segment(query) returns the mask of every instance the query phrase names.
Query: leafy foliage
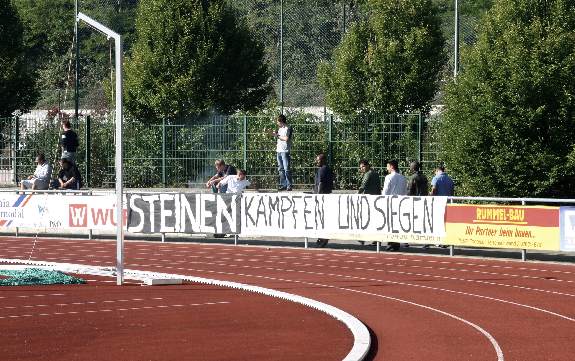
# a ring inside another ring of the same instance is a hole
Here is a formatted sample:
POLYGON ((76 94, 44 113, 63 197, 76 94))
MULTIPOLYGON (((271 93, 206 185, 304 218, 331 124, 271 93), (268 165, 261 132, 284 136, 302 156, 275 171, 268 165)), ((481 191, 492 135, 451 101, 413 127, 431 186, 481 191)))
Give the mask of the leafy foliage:
POLYGON ((567 0, 540 1, 536 0, 498 0, 484 19, 477 44, 463 53, 464 72, 446 88, 446 112, 443 124, 443 142, 444 157, 451 171, 461 184, 462 192, 468 195, 499 196, 574 196, 575 182, 573 162, 575 91, 575 3, 567 0))
POLYGON ((38 95, 35 89, 35 85, 33 77, 26 69, 26 61, 25 50, 23 42, 23 26, 15 8, 12 5, 10 0, 0 0, 0 117, 10 116, 12 112, 18 109, 24 110, 33 105, 38 95))
POLYGON ((252 31, 240 20, 225 0, 204 1, 196 0, 142 0, 139 7, 137 22, 138 37, 131 57, 126 63, 126 104, 130 112, 141 119, 156 118, 176 118, 199 114, 212 110, 228 114, 240 110, 249 110, 259 107, 266 99, 269 92, 268 78, 269 74, 263 59, 263 46, 253 39, 252 31))
POLYGON ((444 49, 444 41, 436 8, 430 0, 397 1, 393 0, 368 0, 367 4, 369 11, 369 19, 357 21, 353 24, 334 54, 334 64, 323 63, 318 71, 319 80, 326 92, 326 103, 336 112, 343 115, 350 115, 362 112, 401 113, 417 110, 427 111, 437 91, 441 70, 445 62, 444 49))

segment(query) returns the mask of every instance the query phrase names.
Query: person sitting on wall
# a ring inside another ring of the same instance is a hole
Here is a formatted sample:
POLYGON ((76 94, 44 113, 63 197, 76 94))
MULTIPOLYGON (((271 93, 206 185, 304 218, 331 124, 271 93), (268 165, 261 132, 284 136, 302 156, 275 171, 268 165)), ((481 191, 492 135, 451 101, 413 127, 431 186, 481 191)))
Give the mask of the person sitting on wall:
POLYGON ((75 164, 71 162, 68 158, 62 158, 60 161, 61 168, 58 174, 57 184, 53 184, 55 189, 65 189, 76 190, 80 189, 81 185, 81 176, 79 171, 75 164))
POLYGON ((219 182, 227 176, 232 175, 236 175, 236 168, 231 165, 226 165, 224 160, 219 159, 215 161, 216 174, 210 178, 206 184, 206 187, 211 189, 213 193, 226 193, 227 189, 227 184, 226 186, 218 187, 219 182))
POLYGON ((249 180, 246 179, 246 171, 242 169, 238 169, 237 175, 229 175, 223 178, 218 184, 218 189, 227 185, 227 189, 226 193, 230 193, 241 194, 245 188, 247 188, 251 184, 249 180))
POLYGON ((25 179, 20 182, 20 189, 45 190, 49 188, 50 181, 52 173, 52 168, 46 160, 44 153, 38 153, 35 159, 35 163, 37 164, 34 174, 25 179))

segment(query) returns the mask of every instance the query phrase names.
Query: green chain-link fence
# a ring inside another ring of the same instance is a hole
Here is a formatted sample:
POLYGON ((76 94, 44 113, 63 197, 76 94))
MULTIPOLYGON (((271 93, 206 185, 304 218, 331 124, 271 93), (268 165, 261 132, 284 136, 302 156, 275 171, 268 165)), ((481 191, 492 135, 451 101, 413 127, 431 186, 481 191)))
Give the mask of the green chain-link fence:
MULTIPOLYGON (((332 53, 351 24, 364 16, 360 1, 349 0, 343 1, 319 0, 308 1, 300 0, 283 0, 283 7, 280 0, 235 0, 230 3, 254 30, 257 37, 265 47, 266 61, 271 72, 274 86, 275 98, 279 100, 281 91, 279 78, 283 78, 283 100, 286 107, 325 106, 324 94, 316 79, 317 66, 320 61, 331 59, 332 53), (282 53, 280 67, 280 48, 282 53), (282 33, 283 42, 279 41, 282 33)), ((113 61, 110 43, 106 38, 83 25, 79 27, 80 55, 79 79, 80 109, 111 110, 112 104, 106 90, 110 83, 113 61)), ((124 53, 129 54, 136 35, 135 22, 138 0, 78 0, 79 10, 124 35, 124 53)), ((62 54, 54 54, 50 57, 58 60, 57 66, 46 65, 51 71, 50 79, 57 80, 58 86, 49 88, 47 83, 42 89, 42 94, 38 107, 44 109, 74 109, 74 49, 68 46, 62 54)), ((479 0, 474 2, 460 2, 459 14, 460 24, 460 46, 471 45, 476 41, 476 28, 480 18, 490 6, 491 0, 479 0)), ((448 79, 453 75, 454 23, 454 0, 433 0, 439 7, 449 60, 443 78, 448 79)), ((72 7, 68 6, 61 10, 63 19, 73 20, 72 7)), ((73 45, 73 21, 70 22, 67 44, 73 45)))
MULTIPOLYGON (((212 116, 190 122, 147 124, 135 121, 124 121, 124 156, 125 184, 129 187, 200 187, 214 172, 214 160, 220 158, 231 164, 247 170, 249 177, 261 188, 275 188, 278 180, 274 139, 266 132, 276 127, 272 116, 236 116, 230 117, 212 116)), ((398 159, 402 170, 407 170, 410 161, 422 160, 426 171, 431 171, 437 160, 438 144, 436 135, 438 120, 423 117, 419 114, 370 116, 349 120, 336 119, 332 114, 319 117, 302 113, 294 113, 288 117, 293 130, 292 167, 295 186, 301 189, 308 189, 313 182, 316 155, 321 152, 326 153, 337 176, 337 187, 341 189, 354 189, 359 182, 358 163, 360 159, 367 159, 377 168, 385 168, 385 160, 398 159)), ((33 159, 37 152, 44 152, 56 170, 60 151, 58 145, 61 130, 57 116, 40 119, 12 118, 0 119, 3 137, 1 146, 0 170, 5 176, 2 183, 11 185, 34 171, 33 159)), ((114 121, 105 117, 86 116, 72 121, 81 141, 77 161, 86 186, 106 188, 114 186, 114 121)))

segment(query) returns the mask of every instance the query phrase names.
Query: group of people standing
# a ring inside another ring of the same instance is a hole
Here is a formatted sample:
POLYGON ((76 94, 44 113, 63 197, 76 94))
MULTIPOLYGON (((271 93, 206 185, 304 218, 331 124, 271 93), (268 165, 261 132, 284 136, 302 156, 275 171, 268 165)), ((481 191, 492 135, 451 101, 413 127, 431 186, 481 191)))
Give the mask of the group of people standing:
MULTIPOLYGON (((432 179, 430 191, 428 179, 421 170, 421 164, 415 161, 410 164, 411 175, 409 179, 400 173, 397 160, 389 160, 386 164, 387 174, 384 179, 382 188, 380 175, 371 166, 368 160, 362 159, 359 163, 359 169, 363 176, 358 190, 359 194, 382 195, 439 196, 452 196, 454 192, 454 182, 447 174, 442 164, 435 169, 435 175, 432 179)), ((293 130, 287 123, 285 115, 281 114, 276 119, 277 131, 267 131, 269 135, 276 139, 276 155, 279 177, 279 184, 278 191, 291 191, 293 186, 292 174, 290 170, 293 130)), ((242 170, 237 171, 233 166, 225 164, 224 160, 216 160, 215 165, 217 173, 207 181, 206 187, 211 188, 213 192, 227 193, 240 193, 251 183, 245 179, 246 173, 242 170)), ((332 170, 328 165, 328 160, 324 152, 316 155, 315 162, 317 167, 313 191, 317 194, 328 194, 333 192, 335 176, 332 170)), ((389 242, 386 250, 395 251, 400 248, 400 244, 395 242, 389 242)), ((319 238, 317 242, 317 247, 325 247, 329 240, 319 238)))
MULTIPOLYGON (((434 196, 454 196, 454 182, 445 171, 444 165, 439 165, 435 170, 435 175, 432 179, 430 192, 428 179, 421 170, 421 166, 419 162, 415 161, 410 164, 411 175, 409 179, 400 173, 397 160, 389 160, 386 165, 387 173, 384 179, 384 184, 382 189, 380 175, 371 166, 368 160, 362 159, 359 163, 360 172, 364 174, 358 191, 358 194, 383 195, 434 196)), ((316 159, 318 167, 315 180, 314 193, 332 193, 333 185, 323 186, 328 192, 322 192, 319 186, 327 181, 333 183, 334 176, 332 171, 326 164, 326 158, 324 154, 319 154, 316 159)), ((396 242, 389 242, 386 250, 391 251, 396 251, 400 249, 400 244, 396 242)), ((318 247, 324 247, 328 244, 328 239, 318 239, 317 243, 318 247)))
POLYGON ((20 182, 20 189, 45 190, 50 188, 55 189, 80 189, 81 185, 81 175, 76 164, 76 154, 79 143, 77 133, 72 129, 70 121, 66 119, 61 121, 62 131, 60 138, 59 145, 61 152, 59 163, 60 167, 57 178, 52 181, 52 167, 47 160, 45 154, 41 152, 37 154, 35 160, 36 168, 34 173, 20 182))

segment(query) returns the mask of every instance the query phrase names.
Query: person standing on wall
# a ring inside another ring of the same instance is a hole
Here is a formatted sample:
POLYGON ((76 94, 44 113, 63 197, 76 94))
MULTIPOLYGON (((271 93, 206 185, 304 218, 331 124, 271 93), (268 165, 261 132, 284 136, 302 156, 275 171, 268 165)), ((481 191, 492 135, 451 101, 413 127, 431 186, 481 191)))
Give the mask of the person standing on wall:
POLYGON ((60 144, 62 151, 61 158, 68 159, 72 164, 76 164, 76 152, 79 145, 78 137, 76 132, 72 129, 70 121, 67 118, 61 121, 62 130, 63 130, 61 135, 60 144))
MULTIPOLYGON (((314 184, 313 192, 316 194, 328 194, 332 193, 334 186, 334 175, 331 169, 327 164, 327 158, 325 154, 321 153, 316 156, 316 161, 317 169, 315 177, 314 184)), ((328 243, 329 239, 318 238, 317 242, 317 246, 321 248, 325 247, 328 243)))
MULTIPOLYGON (((388 174, 385 178, 383 190, 383 195, 407 195, 407 179, 403 175, 399 173, 398 166, 398 162, 395 160, 391 160, 387 162, 387 168, 388 174)), ((388 242, 387 251, 395 251, 399 250, 400 246, 399 242, 388 242)))
POLYGON ((272 131, 270 134, 277 139, 276 150, 279 176, 280 178, 280 182, 278 190, 280 191, 284 190, 291 191, 293 183, 290 167, 291 158, 290 153, 292 142, 292 128, 287 123, 286 116, 282 114, 277 117, 276 122, 278 127, 278 131, 272 131))

